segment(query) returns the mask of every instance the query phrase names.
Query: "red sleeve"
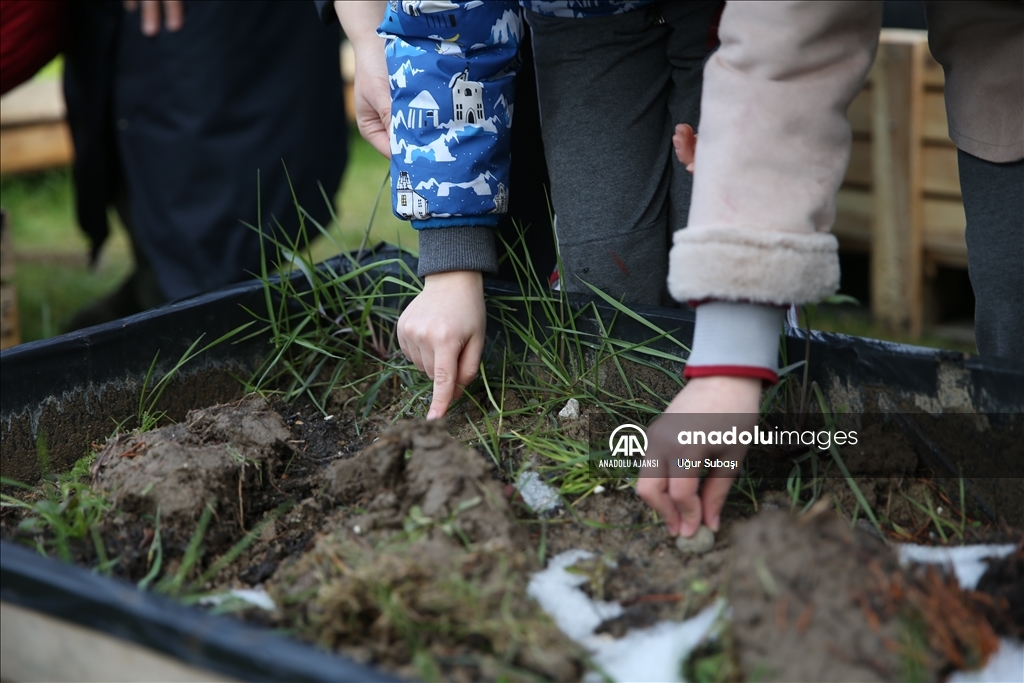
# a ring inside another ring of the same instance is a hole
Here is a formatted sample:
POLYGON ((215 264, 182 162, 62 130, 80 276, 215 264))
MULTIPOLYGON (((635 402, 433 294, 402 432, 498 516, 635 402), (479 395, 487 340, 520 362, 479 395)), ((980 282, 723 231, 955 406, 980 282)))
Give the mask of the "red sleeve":
POLYGON ((64 49, 67 36, 66 5, 64 0, 0 0, 0 96, 29 79, 64 49))

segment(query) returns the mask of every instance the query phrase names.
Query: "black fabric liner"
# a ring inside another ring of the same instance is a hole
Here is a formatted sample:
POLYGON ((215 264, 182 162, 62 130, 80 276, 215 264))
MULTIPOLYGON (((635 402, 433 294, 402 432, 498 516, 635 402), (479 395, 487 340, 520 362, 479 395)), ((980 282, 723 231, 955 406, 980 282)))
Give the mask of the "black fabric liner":
MULTIPOLYGON (((131 641, 204 669, 247 680, 288 681, 392 681, 391 676, 260 628, 255 628, 225 617, 215 617, 77 567, 57 562, 5 541, 0 546, 0 597, 6 601, 131 641)), ((60 393, 125 377, 126 368, 148 368, 158 348, 162 362, 170 366, 202 332, 206 343, 253 319, 249 311, 265 311, 266 301, 262 283, 257 281, 236 285, 114 322, 52 339, 25 344, 0 353, 3 390, 0 394, 0 416, 7 419, 60 393)), ((993 405, 985 408, 993 412, 1016 412, 1024 402, 1024 364, 835 334, 810 333, 811 379, 823 381, 827 370, 853 386, 880 383, 897 391, 936 395, 939 363, 962 365, 969 373, 972 395, 986 393, 993 405)), ((694 316, 687 310, 635 306, 634 311, 686 344, 692 340, 694 316)), ((252 339, 242 343, 217 345, 205 354, 204 362, 251 360, 267 351, 266 339, 252 339)), ((613 336, 628 342, 648 341, 653 335, 651 330, 600 301, 597 308, 606 322, 616 317, 613 336)), ((786 344, 790 363, 804 357, 806 339, 802 330, 789 329, 786 344)), ((401 256, 392 246, 369 250, 361 259, 363 263, 401 256)), ((519 288, 509 283, 487 282, 489 295, 516 296, 519 288)), ((337 256, 329 262, 336 270, 348 269, 348 260, 337 256)), ((679 348, 663 340, 655 345, 673 353, 679 348)), ((513 342, 500 339, 492 329, 491 345, 513 342)), ((583 305, 591 300, 579 296, 573 305, 583 305)), ((401 255, 415 271, 415 259, 401 255)))

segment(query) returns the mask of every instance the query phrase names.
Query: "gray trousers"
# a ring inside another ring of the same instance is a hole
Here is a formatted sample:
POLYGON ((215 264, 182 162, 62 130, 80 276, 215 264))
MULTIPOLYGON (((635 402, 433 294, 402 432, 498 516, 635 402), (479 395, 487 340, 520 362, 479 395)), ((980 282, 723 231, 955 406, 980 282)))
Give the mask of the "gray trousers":
POLYGON ((543 139, 547 158, 561 267, 561 285, 566 291, 591 293, 585 282, 631 303, 654 304, 670 302, 666 286, 671 233, 686 226, 692 185, 691 176, 675 157, 670 140, 676 123, 698 124, 703 65, 714 47, 713 25, 722 3, 717 2, 667 2, 619 15, 587 18, 559 18, 527 13, 533 36, 543 139))
POLYGON ((966 234, 969 274, 975 296, 975 335, 979 354, 1024 360, 1024 160, 1010 163, 992 163, 959 150, 958 159, 961 188, 966 214, 966 234))

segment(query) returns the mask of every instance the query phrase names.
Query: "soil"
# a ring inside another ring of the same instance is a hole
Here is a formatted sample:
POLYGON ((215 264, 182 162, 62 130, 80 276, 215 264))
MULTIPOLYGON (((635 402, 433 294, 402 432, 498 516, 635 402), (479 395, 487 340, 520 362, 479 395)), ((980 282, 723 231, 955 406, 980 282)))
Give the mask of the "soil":
MULTIPOLYGON (((414 420, 369 423, 250 396, 238 402, 191 412, 180 424, 111 439, 98 455, 92 469, 93 487, 105 493, 112 507, 100 526, 108 557, 120 557, 114 574, 136 583, 151 571, 159 542, 165 577, 180 575, 178 587, 194 593, 264 586, 279 607, 274 613, 245 609, 243 618, 287 630, 356 659, 415 679, 483 680, 580 679, 587 658, 526 595, 525 584, 547 557, 571 549, 591 550, 596 557, 572 568, 588 577, 584 588, 596 599, 621 602, 624 612, 597 629, 615 639, 633 629, 692 616, 720 596, 728 596, 734 620, 723 642, 739 676, 764 680, 900 680, 912 666, 934 681, 950 669, 980 663, 992 649, 996 633, 1021 636, 1023 549, 991 567, 975 592, 963 592, 939 572, 901 569, 885 543, 831 512, 857 507, 844 479, 824 478, 825 498, 800 518, 790 514, 784 480, 767 476, 749 496, 733 491, 713 548, 703 556, 683 556, 633 490, 609 488, 539 517, 533 513, 510 487, 516 471, 453 439, 477 416, 465 410, 446 423, 414 420), (202 517, 210 518, 195 566, 181 568, 202 517), (216 562, 227 554, 238 555, 233 562, 216 562)), ((867 449, 850 464, 866 499, 913 534, 927 520, 905 500, 927 494, 942 503, 942 492, 912 476, 918 464, 908 453, 881 452, 875 460, 867 449)), ((91 542, 76 547, 81 564, 97 563, 91 542)), ((18 536, 16 518, 3 517, 3 536, 18 536)), ((581 419, 560 429, 585 431, 586 405, 581 419)), ((532 456, 518 452, 511 460, 518 465, 532 456)), ((778 468, 787 472, 793 463, 784 458, 778 468)), ((555 418, 531 415, 524 423, 555 418)))
POLYGON ((885 647, 886 642, 898 642, 901 634, 897 621, 870 624, 858 606, 857 593, 873 580, 873 570, 890 574, 898 570, 896 558, 883 543, 866 534, 854 532, 841 518, 830 514, 797 518, 780 511, 767 511, 734 530, 734 543, 745 551, 736 553, 728 569, 728 595, 734 618, 734 647, 746 679, 799 681, 879 681, 899 679, 900 663, 898 653, 885 647))
POLYGON ((524 594, 529 572, 540 569, 535 553, 528 552, 524 527, 517 522, 499 484, 480 455, 451 438, 442 422, 402 421, 380 435, 370 446, 352 458, 332 463, 325 471, 323 495, 336 510, 311 551, 281 567, 268 586, 278 605, 298 604, 296 609, 286 612, 283 623, 313 634, 317 641, 361 661, 397 664, 399 672, 416 677, 424 672, 413 665, 417 648, 429 648, 446 678, 465 679, 530 672, 558 680, 577 680, 582 670, 582 654, 524 594))

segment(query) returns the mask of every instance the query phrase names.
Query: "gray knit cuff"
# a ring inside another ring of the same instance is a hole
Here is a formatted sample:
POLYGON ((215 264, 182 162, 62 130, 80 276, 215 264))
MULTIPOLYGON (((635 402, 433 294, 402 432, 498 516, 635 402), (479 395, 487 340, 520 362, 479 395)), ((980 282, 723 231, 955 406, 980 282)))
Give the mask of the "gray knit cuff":
POLYGON ((479 271, 487 273, 498 273, 498 263, 495 242, 494 229, 490 227, 447 227, 443 228, 426 228, 418 230, 419 246, 419 255, 418 276, 423 277, 436 273, 454 271, 479 271))
POLYGON ((687 362, 687 368, 761 368, 777 375, 780 332, 786 309, 767 305, 718 301, 711 301, 697 306, 695 328, 691 355, 687 362))

